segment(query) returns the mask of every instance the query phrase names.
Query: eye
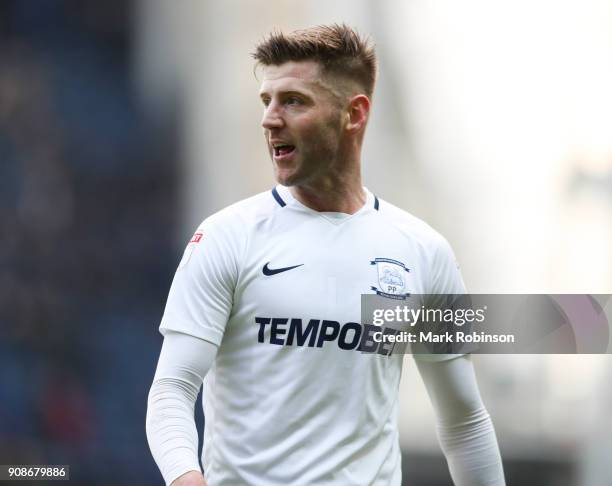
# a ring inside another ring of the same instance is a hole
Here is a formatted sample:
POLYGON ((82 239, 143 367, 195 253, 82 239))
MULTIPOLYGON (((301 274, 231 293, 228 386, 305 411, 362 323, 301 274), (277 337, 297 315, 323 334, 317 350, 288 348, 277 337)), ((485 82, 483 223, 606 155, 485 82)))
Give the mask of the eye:
POLYGON ((261 100, 264 106, 266 107, 270 104, 270 100, 271 99, 263 97, 265 98, 261 98, 261 100))
POLYGON ((297 105, 302 104, 302 100, 298 97, 294 96, 287 97, 286 104, 291 105, 297 105))

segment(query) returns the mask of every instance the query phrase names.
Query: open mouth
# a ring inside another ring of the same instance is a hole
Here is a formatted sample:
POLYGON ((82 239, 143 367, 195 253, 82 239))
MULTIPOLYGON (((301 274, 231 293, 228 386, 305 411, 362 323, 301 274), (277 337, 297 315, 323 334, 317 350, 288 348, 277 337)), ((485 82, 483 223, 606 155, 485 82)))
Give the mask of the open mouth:
POLYGON ((275 158, 282 158, 290 156, 295 150, 295 146, 287 144, 281 144, 273 147, 273 153, 275 158))

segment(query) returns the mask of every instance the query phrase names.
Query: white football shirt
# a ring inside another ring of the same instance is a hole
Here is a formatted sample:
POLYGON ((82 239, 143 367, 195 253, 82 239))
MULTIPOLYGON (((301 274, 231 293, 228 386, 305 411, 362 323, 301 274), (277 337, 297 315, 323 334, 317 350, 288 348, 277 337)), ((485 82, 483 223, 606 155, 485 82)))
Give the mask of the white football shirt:
MULTIPOLYGON (((361 294, 464 294, 464 284, 448 242, 425 223, 367 192, 367 203, 354 214, 316 212, 297 201, 286 187, 281 186, 237 203, 204 220, 187 247, 174 278, 160 328, 189 334, 219 345, 217 357, 205 379, 203 396, 205 427, 202 461, 209 486, 276 485, 401 485, 401 461, 397 425, 398 388, 404 355, 361 352, 360 347, 367 330, 361 323, 361 294)), ((456 355, 427 355, 423 359, 447 360, 456 355)))

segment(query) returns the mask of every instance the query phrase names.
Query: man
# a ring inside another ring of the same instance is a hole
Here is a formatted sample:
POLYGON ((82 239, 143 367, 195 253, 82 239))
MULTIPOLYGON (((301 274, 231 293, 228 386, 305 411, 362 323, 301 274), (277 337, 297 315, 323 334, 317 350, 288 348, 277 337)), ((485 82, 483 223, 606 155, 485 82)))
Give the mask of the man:
MULTIPOLYGON (((401 485, 401 469, 396 414, 403 356, 363 352, 359 297, 378 283, 377 263, 386 262, 387 274, 393 274, 391 293, 444 294, 466 292, 451 250, 446 241, 426 224, 371 194, 361 183, 360 152, 371 105, 376 72, 375 52, 368 42, 346 26, 333 25, 270 36, 257 46, 254 57, 264 69, 260 93, 264 113, 262 123, 278 187, 236 204, 206 219, 190 241, 175 276, 160 328, 165 338, 148 402, 147 431, 150 448, 167 484, 178 486, 285 485, 401 485), (205 422, 202 476, 197 456, 197 437, 192 410, 202 380, 205 422)), ((456 485, 504 485, 503 471, 492 423, 481 401, 469 356, 423 355, 416 360, 438 418, 438 435, 456 485)))

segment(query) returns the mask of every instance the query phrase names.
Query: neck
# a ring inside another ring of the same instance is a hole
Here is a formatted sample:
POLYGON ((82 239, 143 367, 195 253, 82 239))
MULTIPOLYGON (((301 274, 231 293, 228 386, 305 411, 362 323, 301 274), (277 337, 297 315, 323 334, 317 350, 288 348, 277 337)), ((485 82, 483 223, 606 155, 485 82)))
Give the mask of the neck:
POLYGON ((359 160, 349 168, 345 166, 342 170, 330 173, 304 184, 293 186, 289 189, 293 196, 302 204, 316 211, 323 212, 338 212, 348 214, 353 214, 363 207, 366 201, 366 194, 362 186, 359 160))

